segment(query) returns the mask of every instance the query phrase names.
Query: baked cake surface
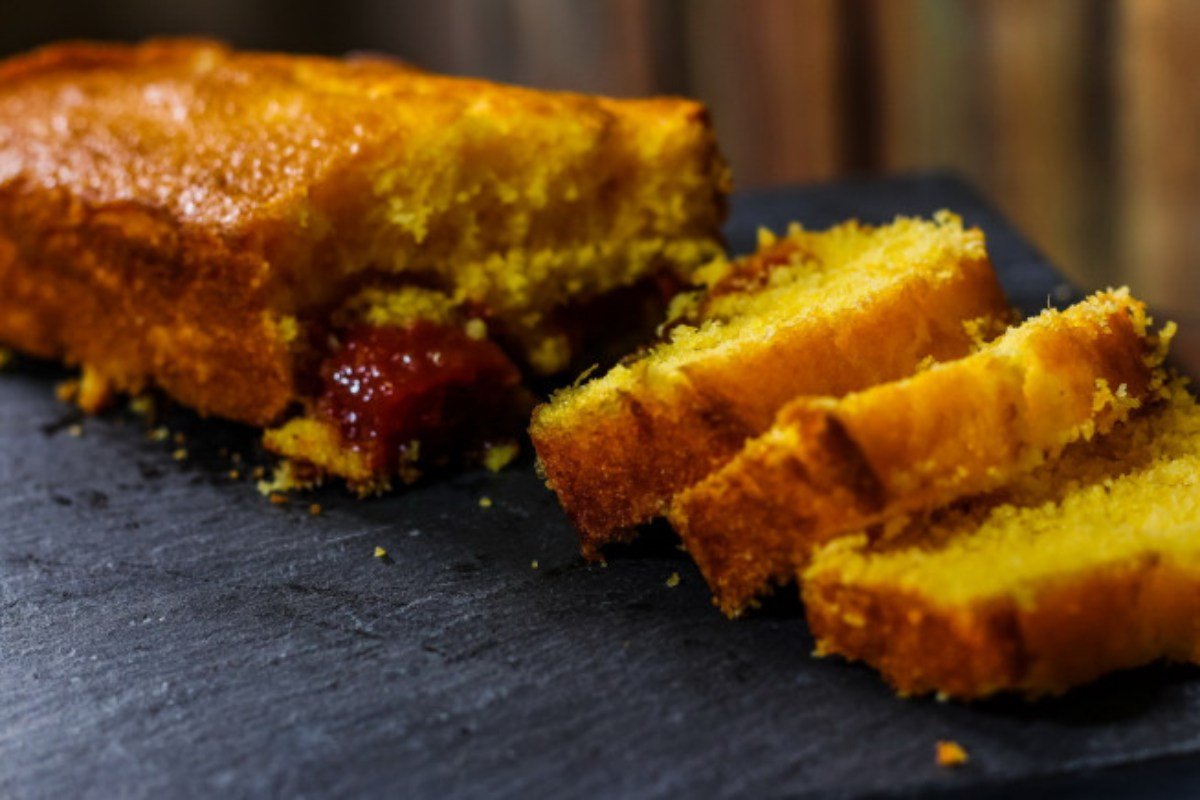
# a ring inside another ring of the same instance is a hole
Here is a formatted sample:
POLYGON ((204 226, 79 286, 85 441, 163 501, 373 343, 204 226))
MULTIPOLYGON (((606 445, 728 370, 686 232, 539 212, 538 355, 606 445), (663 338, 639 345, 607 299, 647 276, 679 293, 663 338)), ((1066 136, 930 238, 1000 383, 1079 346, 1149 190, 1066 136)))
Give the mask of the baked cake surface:
POLYGON ((1107 435, 1069 445, 1062 455, 989 495, 916 521, 892 539, 873 542, 867 534, 838 539, 818 550, 802 578, 805 607, 819 650, 869 662, 902 694, 935 692, 967 699, 1009 690, 1033 696, 1060 692, 1110 671, 1161 659, 1196 661, 1200 650, 1200 405, 1178 385, 1164 402, 1153 405, 1107 435))
POLYGON ((560 392, 535 411, 530 432, 548 482, 578 530, 585 555, 596 558, 602 545, 631 537, 636 526, 664 513, 672 496, 724 464, 741 449, 746 440, 765 431, 782 405, 800 395, 837 395, 913 373, 925 359, 950 359, 966 354, 980 338, 1002 329, 1011 317, 978 229, 964 229, 960 219, 944 211, 934 220, 900 218, 890 225, 872 227, 850 222, 819 233, 795 226, 783 237, 765 236, 757 253, 730 263, 718 260, 696 274, 705 290, 680 297, 675 303, 673 320, 661 343, 594 380, 560 392))
POLYGON ((310 401, 322 357, 342 344, 337 336, 393 302, 359 303, 361 318, 331 322, 337 311, 366 289, 401 293, 398 327, 439 313, 441 326, 498 344, 520 369, 547 373, 562 369, 572 356, 571 304, 659 275, 678 280, 717 253, 729 179, 702 105, 681 99, 621 100, 537 91, 429 74, 396 63, 236 52, 214 42, 169 40, 135 46, 66 43, 0 63, 0 341, 33 354, 84 366, 82 404, 97 408, 111 392, 157 387, 196 410, 258 425, 272 424, 310 401), (433 297, 409 303, 411 287, 433 297))
POLYGON ((835 536, 991 489, 1057 455, 1066 444, 1108 431, 1162 388, 1161 364, 1169 338, 1153 334, 1143 303, 1122 290, 1099 293, 1065 311, 1047 310, 962 359, 936 365, 904 380, 883 384, 839 398, 801 398, 784 406, 770 430, 751 442, 727 465, 674 498, 670 519, 727 613, 736 614, 771 585, 790 581, 814 547, 835 536))

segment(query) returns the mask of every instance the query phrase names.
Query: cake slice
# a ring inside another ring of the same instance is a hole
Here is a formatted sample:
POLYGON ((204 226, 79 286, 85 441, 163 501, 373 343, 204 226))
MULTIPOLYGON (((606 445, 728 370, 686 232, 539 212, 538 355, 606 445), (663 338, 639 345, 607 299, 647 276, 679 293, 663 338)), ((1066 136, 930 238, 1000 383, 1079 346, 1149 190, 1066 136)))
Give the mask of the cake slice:
POLYGON ((837 539, 818 551, 801 579, 806 611, 819 651, 870 663, 903 695, 936 692, 949 697, 976 698, 1003 691, 1035 696, 1058 693, 1112 671, 1158 660, 1198 661, 1200 646, 1200 407, 1182 388, 1174 387, 1167 402, 1148 408, 1106 436, 1072 444, 1061 456, 991 495, 939 511, 927 520, 915 520, 898 537, 873 543, 867 534, 837 539))
POLYGON ((596 557, 603 545, 631 537, 636 526, 664 513, 672 496, 732 459, 747 440, 768 428, 781 405, 799 395, 837 395, 910 374, 928 359, 944 360, 965 355, 980 338, 1004 327, 1010 314, 986 253, 983 233, 963 227, 960 218, 944 211, 931 221, 900 217, 890 225, 872 227, 850 222, 819 233, 794 226, 784 238, 765 237, 757 254, 732 262, 716 261, 696 274, 705 290, 682 297, 674 305, 672 322, 660 343, 596 379, 562 391, 535 411, 530 431, 543 472, 578 531, 585 556, 596 557))
POLYGON ((236 52, 214 42, 171 40, 133 46, 84 44, 54 46, 0 63, 0 342, 32 354, 82 366, 79 403, 95 410, 115 393, 157 388, 198 411, 264 427, 300 418, 267 439, 272 447, 370 489, 469 446, 497 419, 518 432, 525 419, 520 375, 561 371, 577 354, 579 339, 612 327, 587 305, 612 291, 684 282, 694 268, 718 255, 728 178, 703 106, 683 99, 620 100, 536 91, 429 74, 396 63, 236 52))
POLYGON ((678 495, 669 517, 713 590, 715 602, 727 613, 735 616, 771 585, 790 581, 814 547, 836 536, 909 513, 941 506, 959 497, 987 491, 1055 456, 1069 443, 1108 431, 1159 389, 1166 340, 1151 332, 1144 305, 1122 290, 1099 293, 1065 311, 1046 310, 965 358, 937 365, 904 380, 883 384, 838 399, 801 397, 782 408, 774 425, 721 469, 678 495))

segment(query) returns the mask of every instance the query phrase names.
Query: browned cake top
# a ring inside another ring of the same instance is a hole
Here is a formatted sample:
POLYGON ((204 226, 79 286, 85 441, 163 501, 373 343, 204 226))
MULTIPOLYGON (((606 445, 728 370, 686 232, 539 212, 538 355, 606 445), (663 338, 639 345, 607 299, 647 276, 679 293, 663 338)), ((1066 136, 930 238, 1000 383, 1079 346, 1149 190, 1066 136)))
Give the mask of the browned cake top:
MULTIPOLYGON (((19 180, 40 188, 66 187, 90 203, 131 202, 170 211, 177 219, 234 231, 252 219, 299 212, 296 204, 327 176, 381 142, 408 152, 437 140, 450 126, 494 126, 497 131, 520 120, 552 126, 575 154, 600 144, 617 114, 672 108, 694 111, 699 107, 684 101, 612 101, 562 93, 544 93, 482 81, 431 75, 394 62, 234 52, 216 42, 170 39, 136 46, 83 44, 53 46, 0 64, 0 185, 19 180)), ((502 153, 482 153, 478 157, 502 158, 502 153)))

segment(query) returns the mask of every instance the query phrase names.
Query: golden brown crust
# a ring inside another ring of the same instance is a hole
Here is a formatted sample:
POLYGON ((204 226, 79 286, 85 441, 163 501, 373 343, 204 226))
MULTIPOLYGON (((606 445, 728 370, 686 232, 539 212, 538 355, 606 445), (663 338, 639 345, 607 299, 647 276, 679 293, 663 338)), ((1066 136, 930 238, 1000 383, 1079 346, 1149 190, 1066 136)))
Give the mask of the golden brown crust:
MULTIPOLYGON (((0 185, 20 181, 25 192, 64 187, 89 206, 128 203, 162 212, 181 225, 195 226, 263 254, 275 302, 288 312, 336 296, 337 280, 362 269, 444 274, 447 259, 463 264, 534 244, 548 251, 607 233, 641 237, 648 247, 659 237, 715 243, 729 180, 701 104, 666 98, 624 101, 546 92, 422 73, 388 62, 234 52, 214 42, 167 40, 135 46, 73 44, 52 47, 3 63, 9 79, 0 84, 0 185), (622 202, 622 191, 643 192, 637 202, 622 202), (446 189, 421 194, 424 180, 446 189), (492 175, 480 182, 458 171, 492 175), (655 192, 664 200, 661 207, 648 204, 655 192), (479 225, 469 240, 461 231, 479 225)), ((539 300, 503 284, 518 297, 502 297, 485 273, 450 274, 471 282, 472 301, 533 303, 539 300)), ((542 276, 533 262, 523 282, 533 285, 542 276)), ((587 283, 579 270, 563 279, 587 283)))
POLYGON ((1144 305, 1122 293, 1102 293, 1064 312, 1046 312, 971 356, 901 381, 879 385, 836 401, 801 398, 783 407, 771 429, 750 443, 724 467, 675 497, 670 518, 713 590, 717 605, 733 616, 772 585, 790 581, 814 547, 838 535, 990 489, 1056 455, 1069 442, 1108 430, 1152 393, 1159 346, 1148 330, 1144 305))
POLYGON ((1147 553, 1142 559, 1063 578, 1057 585, 1045 587, 1024 604, 1006 598, 962 607, 940 607, 915 594, 894 588, 860 587, 840 582, 835 576, 818 574, 803 583, 803 595, 810 628, 821 652, 864 661, 875 667, 898 692, 909 695, 933 692, 964 699, 980 698, 1001 691, 1016 691, 1031 697, 1056 694, 1112 671, 1142 665, 1161 658, 1193 662, 1200 654, 1200 574, 1147 553))
POLYGON ((1197 538, 1200 502, 1200 408, 1177 381, 1164 385, 1161 398, 1102 436, 1068 445, 1060 456, 996 490, 914 517, 892 536, 881 538, 873 531, 837 539, 816 550, 800 578, 806 610, 820 653, 836 653, 872 664, 903 694, 936 692, 970 699, 1008 690, 1030 696, 1058 693, 1108 672, 1160 659, 1195 660, 1200 653, 1200 550, 1197 538))
POLYGON ((600 414, 579 414, 566 423, 547 423, 545 416, 536 414, 530 431, 547 479, 579 533, 584 555, 596 559, 602 546, 631 537, 635 527, 665 512, 671 496, 724 464, 739 451, 747 439, 767 429, 780 406, 799 395, 838 395, 912 373, 925 358, 948 359, 966 354, 974 343, 964 321, 1005 318, 1009 312, 989 262, 985 259, 964 262, 954 278, 935 282, 921 278, 835 319, 818 316, 779 330, 724 357, 701 360, 687 366, 687 386, 666 396, 652 383, 633 386, 600 414))
MULTIPOLYGON (((38 355, 85 366, 93 380, 127 392, 154 384, 196 410, 259 425, 279 420, 298 399, 296 370, 306 341, 293 316, 321 315, 369 276, 436 286, 471 308, 488 310, 535 347, 544 317, 569 300, 602 293, 663 270, 687 271, 717 251, 728 178, 702 105, 682 100, 623 101, 548 93, 426 74, 395 63, 235 52, 208 40, 165 40, 134 46, 75 43, 54 46, 0 63, 0 341, 38 355)), ((561 359, 545 357, 546 370, 561 368, 561 359)))
POLYGON ((183 229, 166 216, 132 204, 90 207, 63 191, 28 193, 11 184, 0 187, 0 340, 35 355, 85 366, 90 380, 117 391, 140 392, 151 380, 174 398, 204 414, 214 414, 254 424, 267 424, 283 413, 296 397, 289 345, 276 334, 266 306, 261 278, 267 267, 254 252, 233 252, 222 239, 195 229, 183 229))

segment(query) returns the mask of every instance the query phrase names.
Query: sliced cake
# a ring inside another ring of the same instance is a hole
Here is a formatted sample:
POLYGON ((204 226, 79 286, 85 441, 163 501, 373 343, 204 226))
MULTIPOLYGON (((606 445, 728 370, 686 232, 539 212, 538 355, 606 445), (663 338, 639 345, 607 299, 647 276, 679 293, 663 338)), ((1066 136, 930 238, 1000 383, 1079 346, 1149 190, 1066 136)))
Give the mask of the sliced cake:
POLYGON ((820 652, 864 661, 874 667, 903 695, 936 692, 946 696, 976 698, 1003 691, 1035 696, 1058 693, 1111 671, 1165 659, 1190 662, 1200 660, 1200 406, 1182 389, 1175 386, 1166 402, 1138 413, 1110 434, 1070 445, 1062 455, 991 495, 942 509, 927 519, 915 520, 896 536, 878 542, 866 534, 838 539, 817 551, 801 579, 807 615, 820 652))
POLYGON ((879 228, 851 222, 821 232, 795 227, 779 239, 766 235, 757 253, 732 262, 716 261, 696 274, 704 290, 679 298, 661 342, 599 377, 560 392, 535 412, 530 431, 545 477, 578 530, 585 555, 596 557, 604 544, 629 538, 637 526, 664 513, 672 496, 726 463, 749 439, 768 429, 781 405, 800 395, 837 395, 909 375, 926 361, 957 358, 1008 323, 1010 313, 988 258, 982 232, 964 227, 958 217, 944 211, 933 220, 902 218, 879 228))
POLYGON ((673 503, 670 519, 711 586, 719 607, 734 616, 773 584, 790 581, 814 547, 837 535, 992 489, 1058 455, 1065 445, 1109 430, 1159 390, 1166 339, 1153 333, 1144 305, 1124 290, 1099 293, 1065 311, 1047 310, 961 360, 937 364, 907 379, 879 385, 841 398, 800 398, 784 406, 772 427, 718 471, 681 493, 673 503))

